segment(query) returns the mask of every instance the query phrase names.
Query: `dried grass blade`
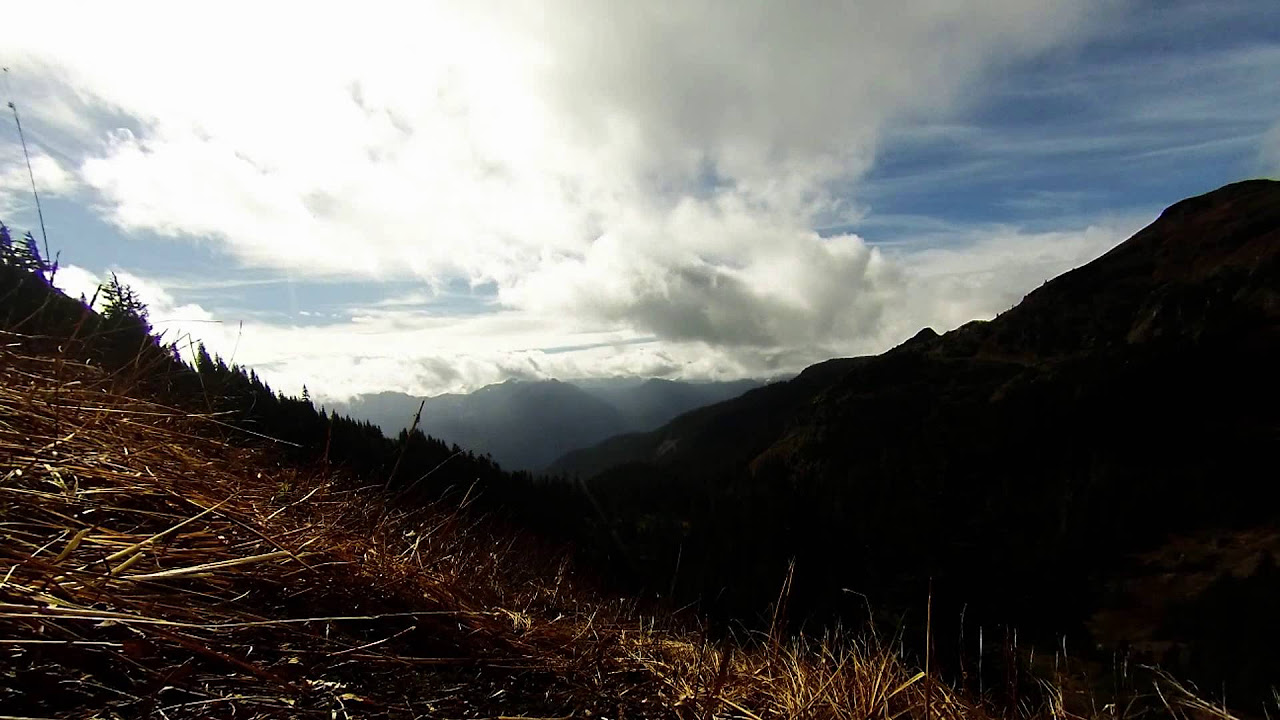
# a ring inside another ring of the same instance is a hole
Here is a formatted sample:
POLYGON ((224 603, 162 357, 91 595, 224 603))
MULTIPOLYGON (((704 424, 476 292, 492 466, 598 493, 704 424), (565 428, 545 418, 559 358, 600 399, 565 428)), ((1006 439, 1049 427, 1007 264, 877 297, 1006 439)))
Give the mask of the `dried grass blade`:
POLYGON ((137 552, 149 544, 168 535, 177 530, 211 513, 231 500, 234 494, 211 507, 164 530, 106 557, 105 562, 111 563, 137 552))
POLYGON ((133 581, 169 578, 206 572, 210 570, 229 568, 265 562, 293 555, 288 551, 275 551, 257 555, 196 565, 183 568, 127 576, 121 579, 133 581))
POLYGON ((83 540, 93 529, 92 527, 86 527, 77 532, 68 543, 64 549, 51 561, 51 564, 56 564, 65 560, 80 544, 83 540))

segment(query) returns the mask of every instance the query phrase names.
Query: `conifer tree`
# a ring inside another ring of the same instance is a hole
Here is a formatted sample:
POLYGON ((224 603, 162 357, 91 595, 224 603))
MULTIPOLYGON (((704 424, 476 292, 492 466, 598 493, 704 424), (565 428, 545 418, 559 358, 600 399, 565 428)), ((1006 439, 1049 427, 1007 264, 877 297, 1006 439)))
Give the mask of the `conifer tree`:
POLYGON ((198 372, 205 375, 211 375, 215 369, 215 364, 206 347, 203 342, 198 344, 195 360, 195 367, 198 372))
POLYGON ((22 270, 31 271, 35 269, 37 265, 35 259, 31 254, 31 245, 26 242, 26 235, 20 242, 11 242, 8 254, 8 265, 22 270))
POLYGON ((20 241, 15 242, 8 227, 0 223, 0 264, 26 271, 47 282, 51 280, 53 270, 40 253, 39 246, 31 232, 26 232, 20 241))
POLYGON ((57 267, 42 256, 37 242, 33 234, 29 230, 23 236, 24 255, 29 258, 29 270, 46 282, 51 282, 57 267))
POLYGON ((101 315, 108 325, 115 328, 131 327, 139 329, 149 335, 151 328, 147 319, 147 308, 132 288, 120 281, 113 271, 110 282, 103 288, 103 309, 101 315))

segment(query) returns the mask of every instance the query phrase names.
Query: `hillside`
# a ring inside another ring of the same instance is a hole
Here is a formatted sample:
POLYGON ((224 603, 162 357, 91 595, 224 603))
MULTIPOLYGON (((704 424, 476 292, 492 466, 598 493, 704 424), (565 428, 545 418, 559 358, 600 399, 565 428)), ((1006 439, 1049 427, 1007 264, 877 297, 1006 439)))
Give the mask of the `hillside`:
POLYGON ((572 451, 558 458, 547 467, 549 472, 583 478, 590 478, 609 468, 637 461, 652 461, 663 463, 679 458, 712 464, 705 470, 712 471, 737 462, 737 454, 756 445, 779 432, 786 419, 837 376, 859 361, 855 359, 836 359, 810 367, 792 380, 752 389, 734 398, 687 412, 655 431, 630 433, 609 438, 595 446, 572 451), (696 448, 696 452, 686 454, 685 448, 696 448))
POLYGON ((422 413, 418 427, 428 435, 490 456, 507 470, 540 471, 562 454, 592 445, 612 435, 655 428, 688 410, 732 397, 758 385, 754 380, 694 383, 658 379, 600 378, 565 381, 553 380, 513 380, 484 387, 470 393, 440 395, 421 399, 395 391, 361 395, 333 407, 343 413, 371 421, 391 436, 410 425, 421 403, 422 413))
POLYGON ((1011 623, 1037 643, 1053 645, 1064 632, 1074 647, 1131 648, 1136 661, 1164 661, 1257 709, 1280 671, 1273 648, 1280 642, 1280 624, 1255 601, 1274 591, 1278 490, 1271 477, 1280 434, 1274 410, 1280 403, 1280 182, 1250 180, 1178 203, 1142 231, 1104 256, 1037 289, 1015 308, 989 322, 974 322, 938 337, 929 330, 881 356, 824 363, 791 380, 682 417, 655 432, 618 438, 558 460, 557 469, 586 478, 596 498, 616 520, 612 528, 659 583, 680 557, 679 586, 686 597, 710 599, 731 617, 767 603, 767 580, 796 558, 793 609, 819 619, 855 615, 848 593, 854 590, 880 609, 912 608, 931 583, 963 645, 981 624, 1011 623), (1227 613, 1240 633, 1225 639, 1207 618, 1227 613), (1196 563, 1162 560, 1176 546, 1196 563), (1152 583, 1159 572, 1188 582, 1152 583), (1180 597, 1160 596, 1174 586, 1186 593, 1180 597))
MULTIPOLYGON (((1236 323, 1250 323, 1244 331, 1264 344, 1271 340, 1278 292, 1276 281, 1276 228, 1280 221, 1277 182, 1262 180, 1238 183, 1209 194, 1177 203, 1147 228, 1102 257, 1033 291, 1017 306, 990 323, 976 321, 942 336, 927 327, 899 349, 928 349, 933 356, 1019 359, 1028 363, 1110 347, 1129 346, 1178 337, 1212 342, 1216 336, 1237 333, 1236 323)), ((613 438, 599 449, 585 449, 555 462, 556 469, 589 477, 605 467, 633 461, 656 461, 658 449, 699 445, 692 437, 715 418, 776 416, 774 396, 804 404, 819 386, 856 365, 876 362, 867 358, 834 360, 814 366, 781 389, 704 409, 697 421, 687 418, 621 443, 613 438), (612 449, 625 444, 625 452, 612 449)), ((699 451, 668 456, 667 462, 686 462, 699 451)), ((759 454, 754 445, 743 454, 759 454)))
MULTIPOLYGON (((425 503, 391 483, 378 457, 365 464, 376 472, 326 461, 330 453, 306 460, 299 445, 268 436, 262 415, 249 430, 233 411, 208 411, 209 396, 186 393, 189 378, 215 379, 227 369, 183 367, 156 342, 119 344, 121 329, 146 327, 142 314, 123 325, 97 315, 49 287, 43 270, 0 264, 0 295, 7 299, 0 362, 0 584, 0 707, 7 717, 322 718, 865 718, 870 716, 981 720, 996 717, 1110 717, 1066 663, 1052 674, 1036 677, 1019 664, 1007 664, 975 693, 954 689, 939 675, 916 671, 890 641, 833 634, 788 637, 777 620, 769 632, 740 641, 713 641, 701 626, 627 599, 600 593, 563 553, 500 521, 477 513, 469 500, 425 503), (131 344, 133 357, 115 354, 131 344)), ((1159 673, 1129 676, 1113 697, 1138 714, 1231 718, 1159 673)), ((781 616, 789 594, 784 584, 775 618, 781 616)), ((328 433, 345 426, 330 418, 328 433)))

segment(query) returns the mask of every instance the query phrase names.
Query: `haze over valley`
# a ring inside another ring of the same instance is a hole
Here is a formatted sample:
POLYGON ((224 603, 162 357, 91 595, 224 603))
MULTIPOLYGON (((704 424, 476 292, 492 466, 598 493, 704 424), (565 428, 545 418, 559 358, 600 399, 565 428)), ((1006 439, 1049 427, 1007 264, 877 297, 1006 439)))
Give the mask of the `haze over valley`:
POLYGON ((541 471, 564 453, 590 446, 615 435, 656 429, 684 412, 730 398, 759 385, 758 381, 692 382, 634 378, 603 378, 568 382, 515 380, 489 386, 468 394, 441 395, 424 399, 391 392, 357 396, 332 408, 353 417, 370 420, 391 437, 413 425, 416 416, 419 430, 447 442, 488 455, 508 470, 541 471))

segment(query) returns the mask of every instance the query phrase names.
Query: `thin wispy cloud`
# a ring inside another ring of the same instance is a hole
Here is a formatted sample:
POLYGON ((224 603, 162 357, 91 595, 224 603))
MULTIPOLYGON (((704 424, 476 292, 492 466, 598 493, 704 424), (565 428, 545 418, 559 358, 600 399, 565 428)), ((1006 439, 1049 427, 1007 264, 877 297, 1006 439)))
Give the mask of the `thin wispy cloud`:
POLYGON ((1263 136, 1260 146, 1259 158, 1264 172, 1275 178, 1280 178, 1280 122, 1278 122, 1263 136))

